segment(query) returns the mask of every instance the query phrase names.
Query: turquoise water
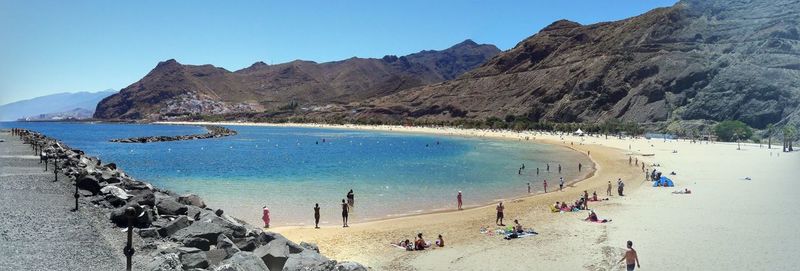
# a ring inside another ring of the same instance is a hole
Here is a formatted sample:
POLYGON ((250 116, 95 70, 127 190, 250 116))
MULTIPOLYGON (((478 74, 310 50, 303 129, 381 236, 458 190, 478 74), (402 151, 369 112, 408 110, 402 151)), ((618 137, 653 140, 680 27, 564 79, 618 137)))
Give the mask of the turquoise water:
POLYGON ((110 139, 138 136, 191 134, 205 132, 201 127, 164 125, 66 123, 11 123, 0 123, 2 128, 19 127, 32 129, 60 139, 69 145, 101 158, 105 162, 114 162, 134 177, 180 193, 195 193, 201 195, 209 205, 256 224, 260 223, 261 206, 266 205, 270 208, 274 225, 300 225, 313 223, 313 203, 321 203, 323 224, 339 224, 341 219, 339 203, 349 189, 354 189, 356 201, 351 220, 358 221, 453 208, 457 191, 463 191, 466 206, 483 204, 499 199, 520 196, 527 193, 526 183, 531 182, 534 190, 542 190, 541 181, 546 178, 553 185, 560 175, 555 173, 558 163, 562 164, 565 180, 578 178, 577 163, 592 164, 585 156, 561 147, 523 142, 381 132, 307 128, 226 126, 239 132, 236 136, 215 139, 141 144, 110 143, 110 139), (551 173, 544 172, 546 162, 551 164, 551 173), (524 163, 527 168, 519 175, 518 168, 524 163), (540 175, 536 175, 536 166, 541 169, 540 175))

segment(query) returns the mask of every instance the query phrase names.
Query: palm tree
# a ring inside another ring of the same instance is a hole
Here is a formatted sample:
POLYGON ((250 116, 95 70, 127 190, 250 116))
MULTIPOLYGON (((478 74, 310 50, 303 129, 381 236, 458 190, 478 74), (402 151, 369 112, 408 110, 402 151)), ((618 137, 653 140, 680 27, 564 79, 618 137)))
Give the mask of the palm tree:
POLYGON ((783 127, 783 140, 784 146, 783 151, 785 152, 789 152, 793 151, 792 143, 795 139, 796 134, 796 130, 793 126, 787 125, 783 127))

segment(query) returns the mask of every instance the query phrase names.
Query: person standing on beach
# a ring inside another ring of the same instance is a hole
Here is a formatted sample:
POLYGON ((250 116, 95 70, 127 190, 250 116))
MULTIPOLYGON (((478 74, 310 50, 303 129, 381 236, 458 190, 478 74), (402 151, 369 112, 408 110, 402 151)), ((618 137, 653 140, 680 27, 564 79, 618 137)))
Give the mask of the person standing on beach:
POLYGON ((611 196, 612 186, 611 181, 608 181, 607 192, 607 196, 611 196))
POLYGON ((622 259, 619 260, 618 263, 622 263, 624 260, 626 263, 626 270, 628 271, 632 271, 636 268, 641 268, 637 253, 633 248, 632 249, 633 244, 631 240, 627 241, 627 246, 628 250, 625 253, 622 259))
POLYGON ((342 211, 343 227, 349 227, 347 221, 348 223, 349 209, 349 204, 346 203, 345 199, 343 199, 342 202, 341 207, 342 205, 342 211))
POLYGON ((564 181, 563 175, 561 178, 560 176, 559 191, 563 191, 564 181))
POLYGON ((546 178, 543 183, 544 191, 546 194, 547 192, 547 183, 546 178))
POLYGON ((584 210, 588 210, 589 209, 588 206, 589 196, 587 190, 584 190, 584 196, 583 194, 584 202, 584 210))
POLYGON ((632 164, 632 158, 633 157, 629 156, 629 165, 632 164))
POLYGON ((499 202, 496 208, 497 213, 496 220, 496 224, 499 226, 506 226, 503 224, 504 212, 504 208, 502 200, 501 202, 499 202))
POLYGON ((463 205, 462 196, 462 192, 460 191, 458 191, 457 198, 457 208, 458 210, 462 210, 462 203, 463 205))
POLYGON ((320 208, 318 203, 316 203, 314 209, 315 227, 315 229, 319 229, 320 212, 320 208))
POLYGON ((347 202, 348 204, 351 208, 354 207, 354 193, 352 189, 347 193, 346 198, 347 196, 347 202))
POLYGON ((559 163, 558 168, 558 172, 560 175, 561 171, 561 166, 559 163))
POLYGON ((269 228, 270 220, 270 214, 269 210, 265 205, 263 208, 263 212, 262 219, 265 225, 264 227, 267 228, 269 228))
POLYGON ((622 178, 618 179, 618 192, 619 196, 623 196, 624 184, 624 182, 620 179, 622 178))

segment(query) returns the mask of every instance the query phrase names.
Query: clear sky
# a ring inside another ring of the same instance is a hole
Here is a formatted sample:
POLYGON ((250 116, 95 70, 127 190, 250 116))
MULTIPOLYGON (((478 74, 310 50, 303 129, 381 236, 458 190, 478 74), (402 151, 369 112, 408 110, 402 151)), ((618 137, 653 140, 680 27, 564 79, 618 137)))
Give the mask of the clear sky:
POLYGON ((299 59, 321 62, 357 57, 381 57, 388 54, 403 55, 427 49, 443 49, 469 38, 479 43, 491 43, 505 51, 555 20, 568 19, 584 24, 621 19, 640 14, 654 8, 673 5, 675 0, 473 1, 461 0, 387 1, 375 0, 353 1, 78 1, 0 0, 0 104, 60 92, 93 91, 124 88, 142 77, 160 61, 173 58, 184 64, 211 64, 233 70, 244 68, 255 62, 278 63, 299 59))

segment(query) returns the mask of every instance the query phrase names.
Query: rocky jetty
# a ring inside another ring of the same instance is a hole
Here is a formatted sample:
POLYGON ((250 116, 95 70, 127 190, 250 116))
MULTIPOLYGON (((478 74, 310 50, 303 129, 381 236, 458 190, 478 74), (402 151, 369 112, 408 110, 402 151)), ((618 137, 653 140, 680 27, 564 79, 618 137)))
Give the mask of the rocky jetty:
POLYGON ((202 127, 204 127, 208 132, 204 134, 184 135, 176 136, 158 136, 138 137, 119 139, 113 139, 109 142, 126 143, 140 143, 163 142, 170 141, 193 140, 199 139, 218 138, 228 136, 236 135, 238 133, 234 130, 228 129, 224 127, 212 125, 206 125, 202 127))
POLYGON ((77 187, 80 199, 109 216, 109 227, 128 227, 128 220, 124 210, 131 206, 138 214, 133 221, 134 232, 141 239, 133 261, 145 261, 148 270, 216 270, 220 271, 247 270, 288 270, 367 270, 364 266, 353 262, 338 262, 321 255, 316 245, 307 243, 296 244, 277 233, 268 232, 225 214, 222 210, 209 208, 198 195, 178 195, 170 191, 156 188, 148 183, 136 180, 112 163, 103 164, 101 160, 87 155, 80 150, 71 148, 57 140, 29 130, 14 129, 13 133, 36 149, 42 160, 56 162, 57 170, 68 178, 60 180, 71 182, 77 187))

